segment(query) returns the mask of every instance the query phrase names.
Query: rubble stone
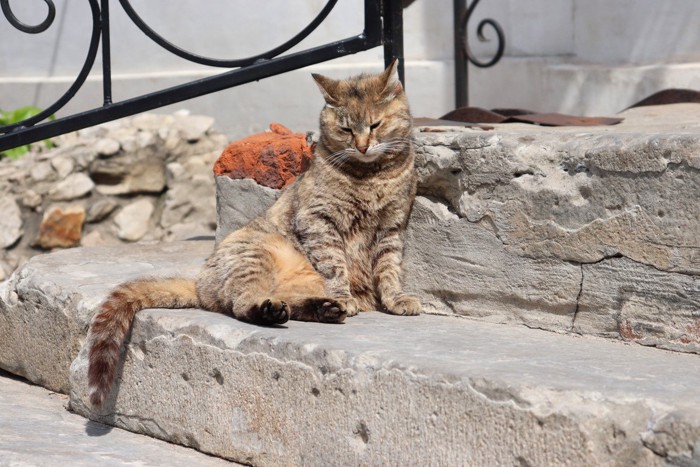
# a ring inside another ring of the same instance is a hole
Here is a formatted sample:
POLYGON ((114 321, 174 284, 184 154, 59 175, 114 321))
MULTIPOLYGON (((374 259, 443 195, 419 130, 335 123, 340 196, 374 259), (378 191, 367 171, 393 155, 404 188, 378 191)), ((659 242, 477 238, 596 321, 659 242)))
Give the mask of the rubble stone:
POLYGON ((40 225, 39 236, 36 243, 41 248, 46 249, 75 247, 79 245, 82 237, 82 229, 85 218, 85 211, 81 206, 71 207, 72 208, 63 209, 59 207, 54 207, 47 211, 44 216, 40 225))
POLYGON ((21 212, 19 207, 13 196, 9 194, 0 195, 0 248, 6 248, 14 245, 19 240, 23 233, 22 228, 22 221, 21 212))
POLYGON ((49 192, 50 199, 57 201, 67 201, 82 197, 90 193, 95 186, 94 182, 86 174, 78 172, 70 175, 55 185, 49 192))
POLYGON ((149 229, 149 222, 154 210, 154 204, 149 200, 144 198, 127 205, 123 207, 119 213, 115 216, 114 221, 118 229, 117 235, 120 239, 131 242, 140 240, 146 233, 149 229))
MULTIPOLYGON (((46 251, 38 241, 43 214, 55 207, 61 208, 81 206, 86 213, 82 242, 87 245, 100 245, 131 241, 118 239, 114 218, 125 206, 140 199, 149 199, 154 207, 148 231, 141 240, 167 240, 195 236, 212 236, 215 230, 215 190, 210 167, 229 141, 213 129, 211 118, 181 113, 174 115, 145 114, 108 123, 53 138, 55 148, 28 153, 18 160, 0 158, 0 267, 3 271, 3 279, 32 256, 46 251), (180 175, 166 174, 166 167, 180 167, 180 175), (185 130, 189 125, 192 130, 185 136, 185 130)), ((54 242, 49 242, 50 248, 60 247, 54 242)))

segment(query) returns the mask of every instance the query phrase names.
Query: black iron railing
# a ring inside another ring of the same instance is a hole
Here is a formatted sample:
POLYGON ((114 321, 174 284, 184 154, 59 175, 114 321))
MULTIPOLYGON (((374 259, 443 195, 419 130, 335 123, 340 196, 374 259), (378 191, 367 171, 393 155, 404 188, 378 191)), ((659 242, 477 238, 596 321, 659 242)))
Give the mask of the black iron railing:
MULTIPOLYGON (((387 65, 394 57, 400 58, 399 77, 404 80, 401 0, 364 0, 364 30, 355 36, 291 54, 282 55, 312 33, 324 21, 338 0, 329 0, 317 15, 302 31, 280 46, 255 56, 239 59, 215 59, 193 54, 172 44, 159 35, 142 20, 127 0, 118 1, 131 19, 145 34, 162 47, 186 60, 205 65, 234 69, 216 75, 118 102, 113 102, 111 92, 111 76, 109 0, 87 0, 92 13, 92 31, 86 59, 76 79, 61 97, 39 114, 20 122, 0 127, 0 151, 164 106, 236 86, 383 45, 387 65), (94 109, 50 121, 45 120, 64 106, 80 89, 91 70, 101 44, 102 51, 103 81, 103 104, 94 109)), ((54 0, 43 0, 48 7, 47 17, 37 25, 25 25, 13 14, 9 0, 0 0, 0 6, 6 19, 18 30, 31 34, 41 33, 50 27, 55 17, 54 0)))
POLYGON ((501 58, 505 49, 505 36, 499 23, 492 19, 484 19, 477 25, 477 38, 481 41, 488 41, 484 33, 485 27, 490 26, 495 31, 497 40, 497 49, 495 54, 490 60, 484 61, 478 60, 469 47, 467 29, 469 21, 480 0, 475 0, 468 6, 468 0, 454 0, 454 41, 455 63, 455 102, 457 108, 467 106, 469 99, 468 76, 468 67, 469 63, 481 68, 486 68, 495 65, 501 58))

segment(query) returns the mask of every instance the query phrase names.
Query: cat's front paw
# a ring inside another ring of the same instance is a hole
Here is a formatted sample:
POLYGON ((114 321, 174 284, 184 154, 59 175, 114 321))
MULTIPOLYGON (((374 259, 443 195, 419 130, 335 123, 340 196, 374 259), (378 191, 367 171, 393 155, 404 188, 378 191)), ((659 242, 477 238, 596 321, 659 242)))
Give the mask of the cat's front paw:
POLYGON ((407 316, 420 314, 422 308, 420 299, 418 297, 411 295, 401 295, 391 300, 385 300, 385 309, 388 313, 398 315, 405 315, 407 316))
POLYGON ((340 305, 342 310, 344 310, 347 314, 347 316, 353 316, 357 315, 360 310, 358 304, 357 300, 353 297, 340 297, 333 300, 340 305))

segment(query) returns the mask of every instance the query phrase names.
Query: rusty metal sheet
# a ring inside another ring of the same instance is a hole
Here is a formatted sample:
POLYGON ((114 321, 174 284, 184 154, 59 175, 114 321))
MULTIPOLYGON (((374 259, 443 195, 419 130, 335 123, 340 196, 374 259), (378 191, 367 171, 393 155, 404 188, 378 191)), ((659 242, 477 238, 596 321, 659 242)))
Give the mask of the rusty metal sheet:
POLYGON ((584 117, 555 113, 535 113, 531 114, 511 116, 504 122, 517 122, 530 123, 545 126, 587 126, 614 125, 620 123, 624 119, 617 117, 584 117))
MULTIPOLYGON (((439 119, 442 121, 452 121, 475 124, 484 123, 503 123, 516 122, 527 123, 545 126, 581 126, 604 125, 613 125, 621 122, 624 118, 614 117, 586 117, 562 114, 558 113, 537 113, 521 109, 513 109, 505 108, 489 110, 477 107, 462 107, 445 114, 439 119)), ((449 125, 447 122, 441 125, 449 125)))
POLYGON ((503 115, 492 111, 477 107, 460 107, 440 117, 441 120, 447 120, 472 123, 500 123, 504 121, 506 117, 503 115))
POLYGON ((653 94, 629 107, 630 108, 645 106, 662 105, 680 103, 700 103, 700 92, 695 90, 685 89, 666 89, 653 94))

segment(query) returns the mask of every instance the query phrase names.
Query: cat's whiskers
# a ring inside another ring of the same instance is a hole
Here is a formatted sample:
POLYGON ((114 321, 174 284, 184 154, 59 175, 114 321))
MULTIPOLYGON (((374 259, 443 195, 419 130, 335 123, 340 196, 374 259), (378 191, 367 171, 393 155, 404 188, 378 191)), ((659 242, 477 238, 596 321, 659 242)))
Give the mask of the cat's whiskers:
POLYGON ((386 141, 382 141, 371 147, 368 152, 373 153, 385 153, 391 151, 398 151, 405 150, 409 149, 413 141, 409 138, 393 138, 386 141))
POLYGON ((346 149, 344 149, 328 155, 327 157, 327 161, 330 167, 336 169, 343 165, 350 157, 346 149))

